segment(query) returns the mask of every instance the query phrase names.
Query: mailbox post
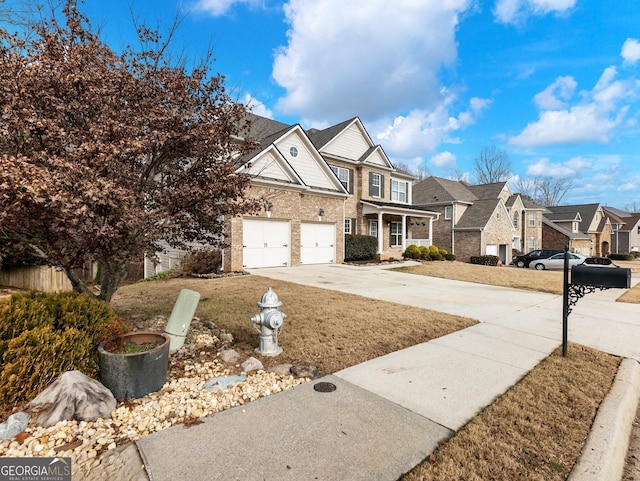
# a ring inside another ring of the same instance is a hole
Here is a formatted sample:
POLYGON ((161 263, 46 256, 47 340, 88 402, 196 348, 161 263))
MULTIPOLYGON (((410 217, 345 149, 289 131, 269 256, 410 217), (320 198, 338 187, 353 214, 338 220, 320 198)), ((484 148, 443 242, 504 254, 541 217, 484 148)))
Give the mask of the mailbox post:
POLYGON ((578 300, 588 293, 593 293, 597 289, 602 290, 612 288, 619 288, 626 289, 630 288, 631 269, 618 267, 608 258, 587 258, 582 264, 575 266, 571 269, 571 279, 569 283, 569 250, 567 245, 564 249, 564 273, 563 296, 563 337, 562 346, 563 356, 566 358, 568 338, 568 317, 578 300))

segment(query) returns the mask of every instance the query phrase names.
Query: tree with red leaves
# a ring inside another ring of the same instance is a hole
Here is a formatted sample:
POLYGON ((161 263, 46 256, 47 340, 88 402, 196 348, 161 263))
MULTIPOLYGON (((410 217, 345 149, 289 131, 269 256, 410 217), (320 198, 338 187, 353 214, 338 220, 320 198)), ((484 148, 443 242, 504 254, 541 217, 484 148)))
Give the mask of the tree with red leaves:
POLYGON ((144 254, 162 251, 162 241, 179 248, 190 242, 220 244, 224 217, 254 210, 257 203, 242 198, 250 179, 237 173, 238 160, 252 145, 238 140, 245 114, 244 106, 233 101, 225 90, 223 75, 210 76, 210 55, 195 69, 170 64, 166 56, 168 41, 150 29, 138 28, 142 48, 117 54, 101 41, 73 0, 67 0, 60 17, 55 15, 34 27, 34 31, 15 34, 0 29, 0 230, 39 253, 48 264, 63 268, 76 290, 109 301, 126 276, 126 263, 140 260, 144 254), (101 291, 96 295, 73 271, 90 262, 101 263, 101 291))

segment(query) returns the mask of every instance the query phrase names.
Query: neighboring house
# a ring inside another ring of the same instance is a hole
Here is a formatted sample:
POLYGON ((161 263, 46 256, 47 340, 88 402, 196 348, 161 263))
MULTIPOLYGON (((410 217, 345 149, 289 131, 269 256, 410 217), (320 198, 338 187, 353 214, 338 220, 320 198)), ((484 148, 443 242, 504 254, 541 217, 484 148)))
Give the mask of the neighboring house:
POLYGON ((610 219, 600 204, 590 204, 558 206, 547 207, 548 212, 544 214, 545 221, 543 229, 543 248, 562 248, 567 245, 573 253, 574 252, 590 256, 603 257, 608 255, 611 251, 611 235, 612 229, 610 219))
POLYGON ((496 255, 506 264, 511 263, 513 249, 526 252, 541 247, 541 214, 544 209, 523 200, 520 195, 512 193, 507 182, 473 185, 466 182, 433 177, 429 177, 413 186, 413 204, 437 212, 441 215, 440 220, 433 227, 433 244, 455 254, 460 260, 468 261, 471 256, 488 255, 496 255))
POLYGON ((611 239, 611 251, 615 253, 621 253, 640 252, 640 213, 630 213, 610 207, 605 206, 603 209, 606 215, 609 216, 612 228, 611 239))
POLYGON ((345 253, 345 234, 367 234, 378 238, 377 256, 381 259, 401 258, 407 243, 431 244, 430 228, 438 213, 411 206, 411 187, 414 177, 395 169, 380 146, 373 143, 360 120, 355 118, 323 130, 303 130, 299 124, 291 126, 252 114, 251 131, 247 134, 259 142, 259 148, 243 158, 239 171, 251 176, 251 186, 244 195, 265 200, 265 209, 259 213, 225 219, 225 242, 228 246, 223 253, 223 267, 225 271, 236 271, 248 268, 343 262, 345 253), (423 221, 429 228, 422 239, 412 240, 412 222, 423 221))

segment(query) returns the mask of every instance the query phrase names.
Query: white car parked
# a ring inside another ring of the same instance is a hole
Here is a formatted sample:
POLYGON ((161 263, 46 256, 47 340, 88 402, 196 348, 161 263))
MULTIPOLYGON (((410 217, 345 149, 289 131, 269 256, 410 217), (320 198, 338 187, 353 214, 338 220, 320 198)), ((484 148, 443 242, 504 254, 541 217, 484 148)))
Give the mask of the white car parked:
MULTIPOLYGON (((529 267, 537 270, 554 269, 563 269, 564 265, 564 253, 559 253, 545 259, 534 260, 530 263, 529 267)), ((582 254, 569 253, 569 267, 574 266, 583 263, 587 256, 581 255, 582 254)))

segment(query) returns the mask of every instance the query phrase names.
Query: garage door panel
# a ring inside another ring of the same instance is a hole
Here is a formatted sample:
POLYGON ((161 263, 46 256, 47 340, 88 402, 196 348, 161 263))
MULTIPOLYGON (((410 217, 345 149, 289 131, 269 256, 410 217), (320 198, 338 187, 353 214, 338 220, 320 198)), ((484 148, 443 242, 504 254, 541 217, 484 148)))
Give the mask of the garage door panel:
POLYGON ((254 219, 245 219, 243 222, 243 267, 248 268, 256 268, 281 266, 289 264, 290 251, 289 244, 289 223, 281 221, 270 221, 254 219))
POLYGON ((335 262, 335 225, 327 224, 301 223, 301 264, 312 264, 331 263, 335 262))

